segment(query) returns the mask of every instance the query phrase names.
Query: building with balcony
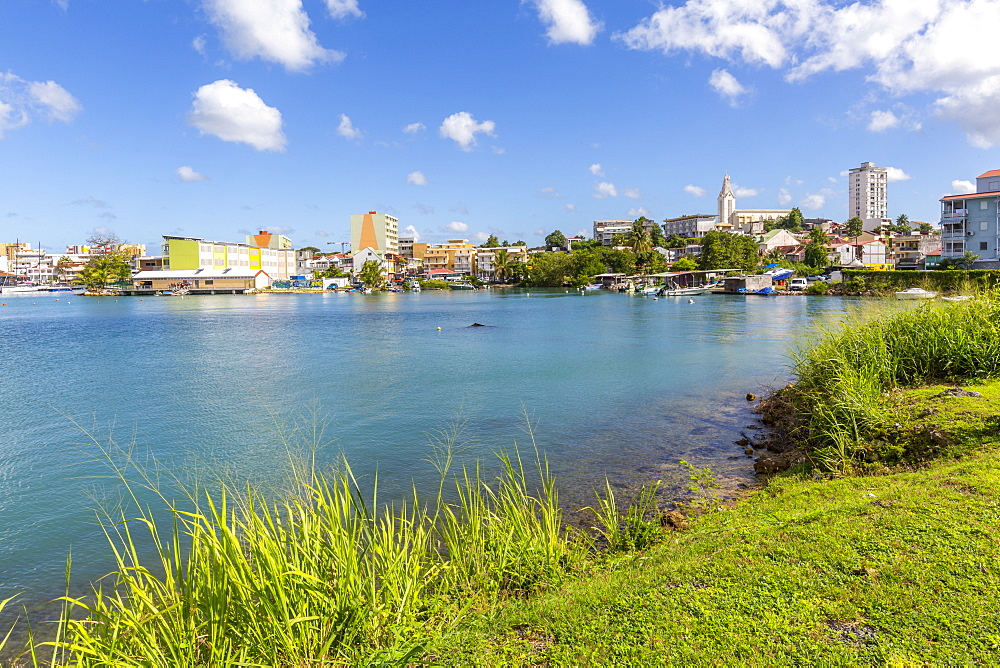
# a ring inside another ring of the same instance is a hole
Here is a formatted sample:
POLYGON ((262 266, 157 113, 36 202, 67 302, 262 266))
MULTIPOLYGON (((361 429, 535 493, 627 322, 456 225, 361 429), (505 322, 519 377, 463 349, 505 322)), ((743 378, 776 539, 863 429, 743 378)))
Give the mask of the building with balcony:
MULTIPOLYGON (((601 221, 595 220, 593 223, 593 238, 606 246, 612 246, 614 237, 618 235, 628 235, 632 230, 634 221, 630 220, 605 220, 601 221)), ((652 220, 646 219, 643 223, 643 229, 647 234, 651 234, 653 227, 658 224, 652 220)))
POLYGON ((967 251, 977 256, 972 267, 979 269, 1000 269, 1000 254, 997 249, 1000 244, 1000 170, 991 170, 977 177, 975 193, 941 197, 941 228, 942 260, 963 258, 967 251))
POLYGON ((528 260, 528 250, 526 246, 510 246, 508 247, 477 248, 475 262, 476 264, 475 273, 480 279, 489 281, 496 279, 496 255, 501 251, 507 251, 508 262, 519 262, 526 263, 528 260))
POLYGON ((664 220, 662 226, 665 236, 669 237, 676 234, 684 238, 695 238, 703 236, 707 232, 716 229, 716 216, 705 214, 698 215, 688 215, 664 220))
POLYGON ((860 167, 849 170, 848 205, 848 217, 858 217, 864 222, 864 230, 869 231, 873 230, 884 224, 892 222, 887 213, 887 168, 877 168, 874 162, 863 162, 860 167))
POLYGON ((929 253, 941 250, 941 238, 936 234, 928 234, 912 233, 910 234, 894 234, 889 239, 889 255, 897 270, 921 270, 925 268, 925 259, 929 253))
POLYGON ((465 239, 453 239, 440 244, 428 245, 425 251, 423 266, 425 272, 437 269, 446 269, 453 273, 472 274, 474 270, 475 255, 477 250, 476 246, 465 239))

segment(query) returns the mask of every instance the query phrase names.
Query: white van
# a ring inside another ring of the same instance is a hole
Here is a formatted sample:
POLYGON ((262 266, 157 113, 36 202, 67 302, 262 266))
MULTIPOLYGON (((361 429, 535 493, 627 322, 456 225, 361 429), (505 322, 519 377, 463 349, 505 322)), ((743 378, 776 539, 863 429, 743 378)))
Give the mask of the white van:
POLYGON ((801 277, 791 279, 789 287, 791 291, 798 291, 805 290, 808 285, 808 281, 807 278, 801 277))

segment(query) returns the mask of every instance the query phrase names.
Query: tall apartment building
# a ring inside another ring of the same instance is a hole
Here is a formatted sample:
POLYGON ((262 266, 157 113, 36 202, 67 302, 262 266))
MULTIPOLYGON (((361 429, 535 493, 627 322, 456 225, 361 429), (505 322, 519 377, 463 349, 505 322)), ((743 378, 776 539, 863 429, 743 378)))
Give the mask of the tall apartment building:
POLYGON ((941 225, 942 259, 962 258, 967 250, 978 256, 974 264, 977 269, 1000 269, 1000 170, 991 170, 977 177, 976 193, 942 197, 941 225))
POLYGON ((272 280, 287 280, 296 272, 296 255, 293 249, 268 248, 230 242, 210 241, 198 238, 170 236, 164 234, 162 252, 165 269, 169 271, 208 269, 264 270, 272 280))
POLYGON ((877 168, 874 162, 863 162, 859 168, 849 170, 848 205, 848 218, 857 217, 864 221, 864 230, 871 231, 883 224, 893 222, 888 218, 887 207, 887 178, 888 170, 884 168, 877 168))
POLYGON ((676 234, 684 238, 691 238, 704 236, 706 232, 716 229, 716 216, 705 214, 699 214, 697 215, 688 215, 664 220, 662 226, 665 236, 669 237, 676 234))
POLYGON ((366 214, 354 214, 350 215, 351 231, 351 249, 353 253, 358 253, 369 247, 381 256, 386 253, 399 254, 398 229, 398 219, 387 214, 381 214, 371 211, 366 214))

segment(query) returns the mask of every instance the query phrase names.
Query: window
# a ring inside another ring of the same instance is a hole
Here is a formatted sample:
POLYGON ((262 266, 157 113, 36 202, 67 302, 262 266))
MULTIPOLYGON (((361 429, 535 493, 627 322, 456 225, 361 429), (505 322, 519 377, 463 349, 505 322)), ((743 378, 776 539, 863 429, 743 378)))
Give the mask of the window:
POLYGON ((988 242, 980 242, 979 245, 979 250, 983 251, 988 250, 988 242))
POLYGON ((986 200, 981 200, 980 203, 980 209, 983 210, 987 210, 988 208, 989 202, 986 200))
POLYGON ((204 285, 212 285, 214 284, 214 280, 205 280, 204 283, 204 285))
POLYGON ((985 221, 980 221, 980 225, 979 229, 982 231, 988 230, 988 221, 983 220, 985 221))

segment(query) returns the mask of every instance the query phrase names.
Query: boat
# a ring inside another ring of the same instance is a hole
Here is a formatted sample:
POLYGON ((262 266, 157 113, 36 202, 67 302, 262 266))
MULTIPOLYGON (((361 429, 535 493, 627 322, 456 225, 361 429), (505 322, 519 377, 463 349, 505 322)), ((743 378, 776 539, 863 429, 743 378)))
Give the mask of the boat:
POLYGON ((470 283, 466 282, 449 282, 449 288, 453 290, 469 290, 474 291, 479 289, 476 286, 470 283))
POLYGON ((589 291, 598 290, 603 288, 603 284, 588 284, 590 285, 586 285, 581 288, 585 291, 589 291))
POLYGON ((688 296, 701 295, 711 290, 711 286, 693 286, 691 287, 676 288, 670 287, 666 287, 661 290, 659 294, 662 296, 688 296))
POLYGON ((941 297, 942 301, 949 302, 962 302, 967 301, 971 299, 971 297, 966 295, 957 295, 953 296, 941 297))
POLYGON ((648 286, 641 289, 641 294, 644 296, 651 296, 658 295, 663 288, 663 286, 648 286))
POLYGON ((925 290, 925 289, 917 287, 912 287, 905 290, 896 292, 895 295, 897 299, 903 300, 926 299, 931 299, 937 296, 937 292, 925 290))
POLYGON ((5 294, 29 293, 43 291, 47 290, 47 287, 28 283, 24 283, 12 286, 5 286, 0 289, 0 293, 5 294))

